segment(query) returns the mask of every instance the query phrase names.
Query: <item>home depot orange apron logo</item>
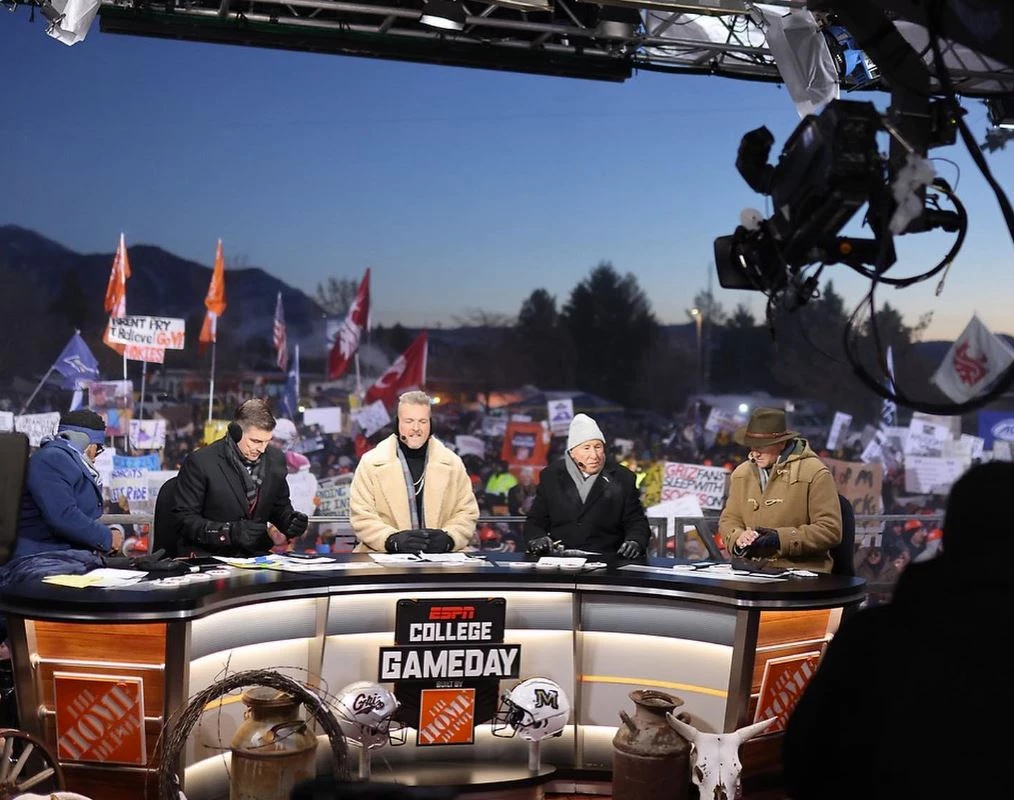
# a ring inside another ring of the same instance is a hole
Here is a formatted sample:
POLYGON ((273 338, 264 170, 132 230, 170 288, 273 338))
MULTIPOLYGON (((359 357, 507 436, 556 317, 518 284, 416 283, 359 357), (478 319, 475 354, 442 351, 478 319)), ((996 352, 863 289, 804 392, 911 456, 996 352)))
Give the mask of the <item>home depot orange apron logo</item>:
POLYGON ((54 678, 58 759, 65 761, 85 761, 144 765, 146 761, 142 678, 127 676, 111 676, 56 672, 54 678))
POLYGON ((475 718, 475 688, 456 688, 454 689, 425 689, 421 691, 418 737, 418 745, 457 744, 473 743, 475 718))

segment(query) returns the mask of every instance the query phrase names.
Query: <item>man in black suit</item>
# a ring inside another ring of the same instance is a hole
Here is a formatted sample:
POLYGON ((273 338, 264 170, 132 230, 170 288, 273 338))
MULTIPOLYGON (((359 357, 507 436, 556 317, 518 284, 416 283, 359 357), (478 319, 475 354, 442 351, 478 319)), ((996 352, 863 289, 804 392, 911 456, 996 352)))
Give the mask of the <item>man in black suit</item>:
POLYGON ((596 421, 584 414, 577 414, 571 422, 565 455, 542 470, 537 490, 525 523, 524 534, 528 552, 537 555, 549 554, 554 548, 554 541, 559 542, 563 549, 577 549, 635 560, 646 552, 650 529, 633 473, 628 469, 606 458, 605 439, 596 421))
POLYGON ((175 490, 174 512, 179 533, 179 553, 193 556, 210 555, 248 556, 266 553, 275 545, 305 533, 308 521, 307 516, 293 509, 286 480, 287 468, 283 452, 270 444, 276 421, 266 401, 255 397, 242 404, 224 437, 194 452, 182 464, 175 490), (269 533, 267 523, 271 523, 281 534, 274 540, 269 533))

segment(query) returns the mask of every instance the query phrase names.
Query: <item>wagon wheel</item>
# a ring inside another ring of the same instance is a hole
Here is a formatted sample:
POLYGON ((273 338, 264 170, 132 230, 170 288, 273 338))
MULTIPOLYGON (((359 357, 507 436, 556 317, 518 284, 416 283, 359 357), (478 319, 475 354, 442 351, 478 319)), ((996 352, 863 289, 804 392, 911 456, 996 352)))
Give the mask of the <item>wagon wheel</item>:
POLYGON ((31 735, 20 730, 8 728, 0 728, 0 800, 9 800, 31 789, 45 792, 60 791, 65 788, 62 770, 55 756, 45 743, 31 735))

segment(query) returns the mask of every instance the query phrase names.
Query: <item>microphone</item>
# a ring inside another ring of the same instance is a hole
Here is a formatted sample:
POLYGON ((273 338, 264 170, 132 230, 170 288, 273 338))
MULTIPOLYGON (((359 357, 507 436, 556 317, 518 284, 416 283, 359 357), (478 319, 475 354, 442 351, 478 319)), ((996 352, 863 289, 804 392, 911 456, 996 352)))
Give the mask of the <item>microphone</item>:
POLYGON ((402 434, 399 437, 402 442, 406 442, 408 441, 408 437, 406 435, 402 434))
POLYGON ((587 471, 586 467, 584 463, 580 461, 576 461, 577 464, 581 470, 587 472, 587 471))

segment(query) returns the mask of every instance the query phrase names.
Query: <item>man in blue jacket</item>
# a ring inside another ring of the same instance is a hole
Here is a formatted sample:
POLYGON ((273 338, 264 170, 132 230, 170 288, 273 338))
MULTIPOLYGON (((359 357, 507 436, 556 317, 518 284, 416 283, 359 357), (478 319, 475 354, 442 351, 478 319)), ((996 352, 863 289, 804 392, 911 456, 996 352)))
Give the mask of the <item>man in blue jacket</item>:
POLYGON ((44 438, 39 448, 29 459, 15 546, 10 560, 0 568, 0 588, 54 574, 80 574, 103 565, 102 554, 120 549, 123 543, 123 533, 98 521, 103 512, 102 484, 93 461, 104 448, 106 423, 99 414, 86 408, 69 412, 61 417, 56 436, 44 438))
MULTIPOLYGON (((103 512, 102 486, 94 461, 105 446, 105 421, 94 411, 83 409, 62 415, 56 436, 44 438, 38 450, 29 458, 15 546, 11 557, 0 569, 0 589, 57 574, 82 574, 104 565, 102 554, 121 549, 123 542, 123 531, 110 528, 98 521, 103 512)), ((0 658, 6 658, 6 624, 0 620, 0 658)))

